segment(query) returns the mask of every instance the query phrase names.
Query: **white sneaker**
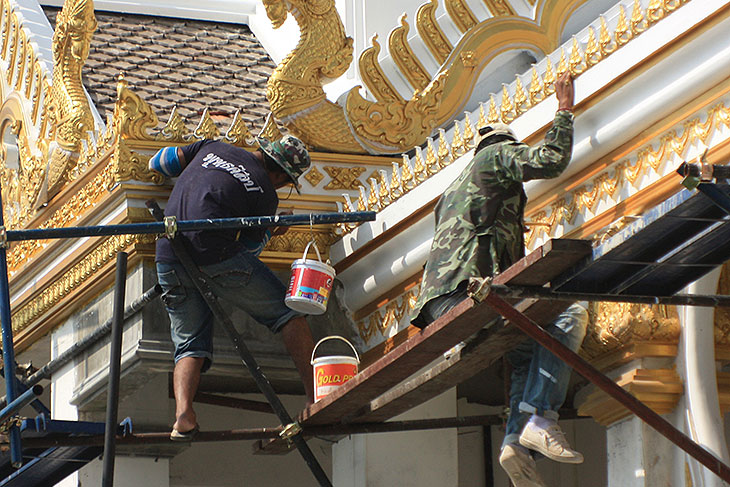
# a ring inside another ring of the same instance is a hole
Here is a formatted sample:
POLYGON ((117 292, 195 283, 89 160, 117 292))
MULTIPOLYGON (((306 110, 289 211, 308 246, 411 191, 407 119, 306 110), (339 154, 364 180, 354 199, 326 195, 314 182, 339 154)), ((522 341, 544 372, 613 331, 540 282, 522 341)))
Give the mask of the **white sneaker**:
POLYGON ((583 462, 584 458, 582 454, 572 449, 559 425, 553 424, 545 428, 539 427, 530 421, 525 426, 519 438, 519 443, 527 448, 538 452, 542 454, 546 457, 558 462, 565 463, 578 464, 583 462))
POLYGON ((508 444, 503 449, 499 459, 500 464, 509 477, 514 487, 547 487, 536 470, 536 463, 528 451, 516 445, 508 444))

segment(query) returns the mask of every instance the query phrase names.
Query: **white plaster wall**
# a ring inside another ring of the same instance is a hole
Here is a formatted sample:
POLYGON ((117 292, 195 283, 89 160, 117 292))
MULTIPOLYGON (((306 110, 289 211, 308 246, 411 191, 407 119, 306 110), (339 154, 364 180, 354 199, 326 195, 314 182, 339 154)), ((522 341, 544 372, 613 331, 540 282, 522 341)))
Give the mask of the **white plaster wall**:
MULTIPOLYGON (((459 487, 458 444, 457 433, 455 429, 438 430, 354 435, 339 441, 333 448, 333 484, 338 487, 459 487)), ((456 416, 456 391, 453 389, 393 419, 395 420, 423 419, 456 416)))

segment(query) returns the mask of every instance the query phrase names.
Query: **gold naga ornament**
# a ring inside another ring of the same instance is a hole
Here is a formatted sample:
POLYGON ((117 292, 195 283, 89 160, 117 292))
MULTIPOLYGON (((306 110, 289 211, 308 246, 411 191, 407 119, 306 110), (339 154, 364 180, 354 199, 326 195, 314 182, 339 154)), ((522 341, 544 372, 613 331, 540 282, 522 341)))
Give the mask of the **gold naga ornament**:
POLYGON ((48 167, 46 183, 49 198, 60 190, 77 161, 82 142, 94 128, 94 121, 89 103, 82 83, 81 72, 87 58, 93 33, 97 28, 93 0, 67 0, 57 17, 52 43, 54 61, 53 82, 50 93, 50 102, 47 106, 48 116, 55 134, 56 147, 52 147, 48 167))
POLYGON ((442 0, 448 13, 463 33, 457 47, 452 47, 436 21, 434 13, 440 1, 433 0, 421 6, 416 16, 418 32, 433 55, 442 65, 438 72, 430 77, 406 41, 409 28, 405 17, 401 17, 400 24, 389 36, 389 52, 409 83, 416 89, 408 101, 399 94, 378 63, 380 46, 375 36, 371 47, 365 50, 358 61, 361 77, 376 101, 365 99, 357 86, 347 93, 342 106, 327 99, 322 84, 338 77, 348 69, 353 58, 353 39, 347 36, 333 0, 262 0, 274 28, 281 26, 290 12, 299 25, 301 36, 297 46, 276 69, 269 80, 267 94, 274 116, 294 134, 315 149, 345 153, 391 154, 404 152, 424 144, 427 138, 462 111, 483 69, 497 56, 518 46, 546 54, 558 46, 563 25, 574 11, 587 0, 540 0, 535 10, 541 13, 539 20, 518 16, 507 0, 497 0, 486 2, 493 16, 479 22, 463 0, 442 0))

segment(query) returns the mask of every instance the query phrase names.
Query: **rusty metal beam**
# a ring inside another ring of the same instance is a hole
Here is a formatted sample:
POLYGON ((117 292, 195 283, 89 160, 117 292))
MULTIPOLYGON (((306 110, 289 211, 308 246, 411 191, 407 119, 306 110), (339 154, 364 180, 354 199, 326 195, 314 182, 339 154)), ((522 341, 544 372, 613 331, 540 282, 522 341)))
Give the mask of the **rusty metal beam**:
POLYGON ((726 482, 730 482, 730 468, 710 452, 695 442, 651 409, 598 370, 577 354, 554 338, 536 323, 517 310, 494 292, 490 292, 483 301, 489 305, 525 333, 573 368, 578 373, 615 399, 649 425, 726 482))

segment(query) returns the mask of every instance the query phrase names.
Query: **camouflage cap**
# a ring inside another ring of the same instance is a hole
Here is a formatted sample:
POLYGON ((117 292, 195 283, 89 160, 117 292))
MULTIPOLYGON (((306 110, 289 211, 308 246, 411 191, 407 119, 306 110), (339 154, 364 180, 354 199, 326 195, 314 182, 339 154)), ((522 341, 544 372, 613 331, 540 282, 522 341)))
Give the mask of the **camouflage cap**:
POLYGON ((503 123, 495 123, 490 125, 479 128, 478 133, 478 137, 476 145, 478 147, 481 142, 486 139, 493 136, 497 135, 501 135, 509 137, 514 140, 518 140, 516 136, 509 126, 503 123))
POLYGON ((286 135, 279 140, 272 142, 265 138, 261 137, 255 137, 262 151, 277 163, 291 179, 298 193, 301 194, 298 182, 298 177, 302 175, 311 165, 311 160, 307 150, 303 142, 299 139, 290 135, 286 135))

